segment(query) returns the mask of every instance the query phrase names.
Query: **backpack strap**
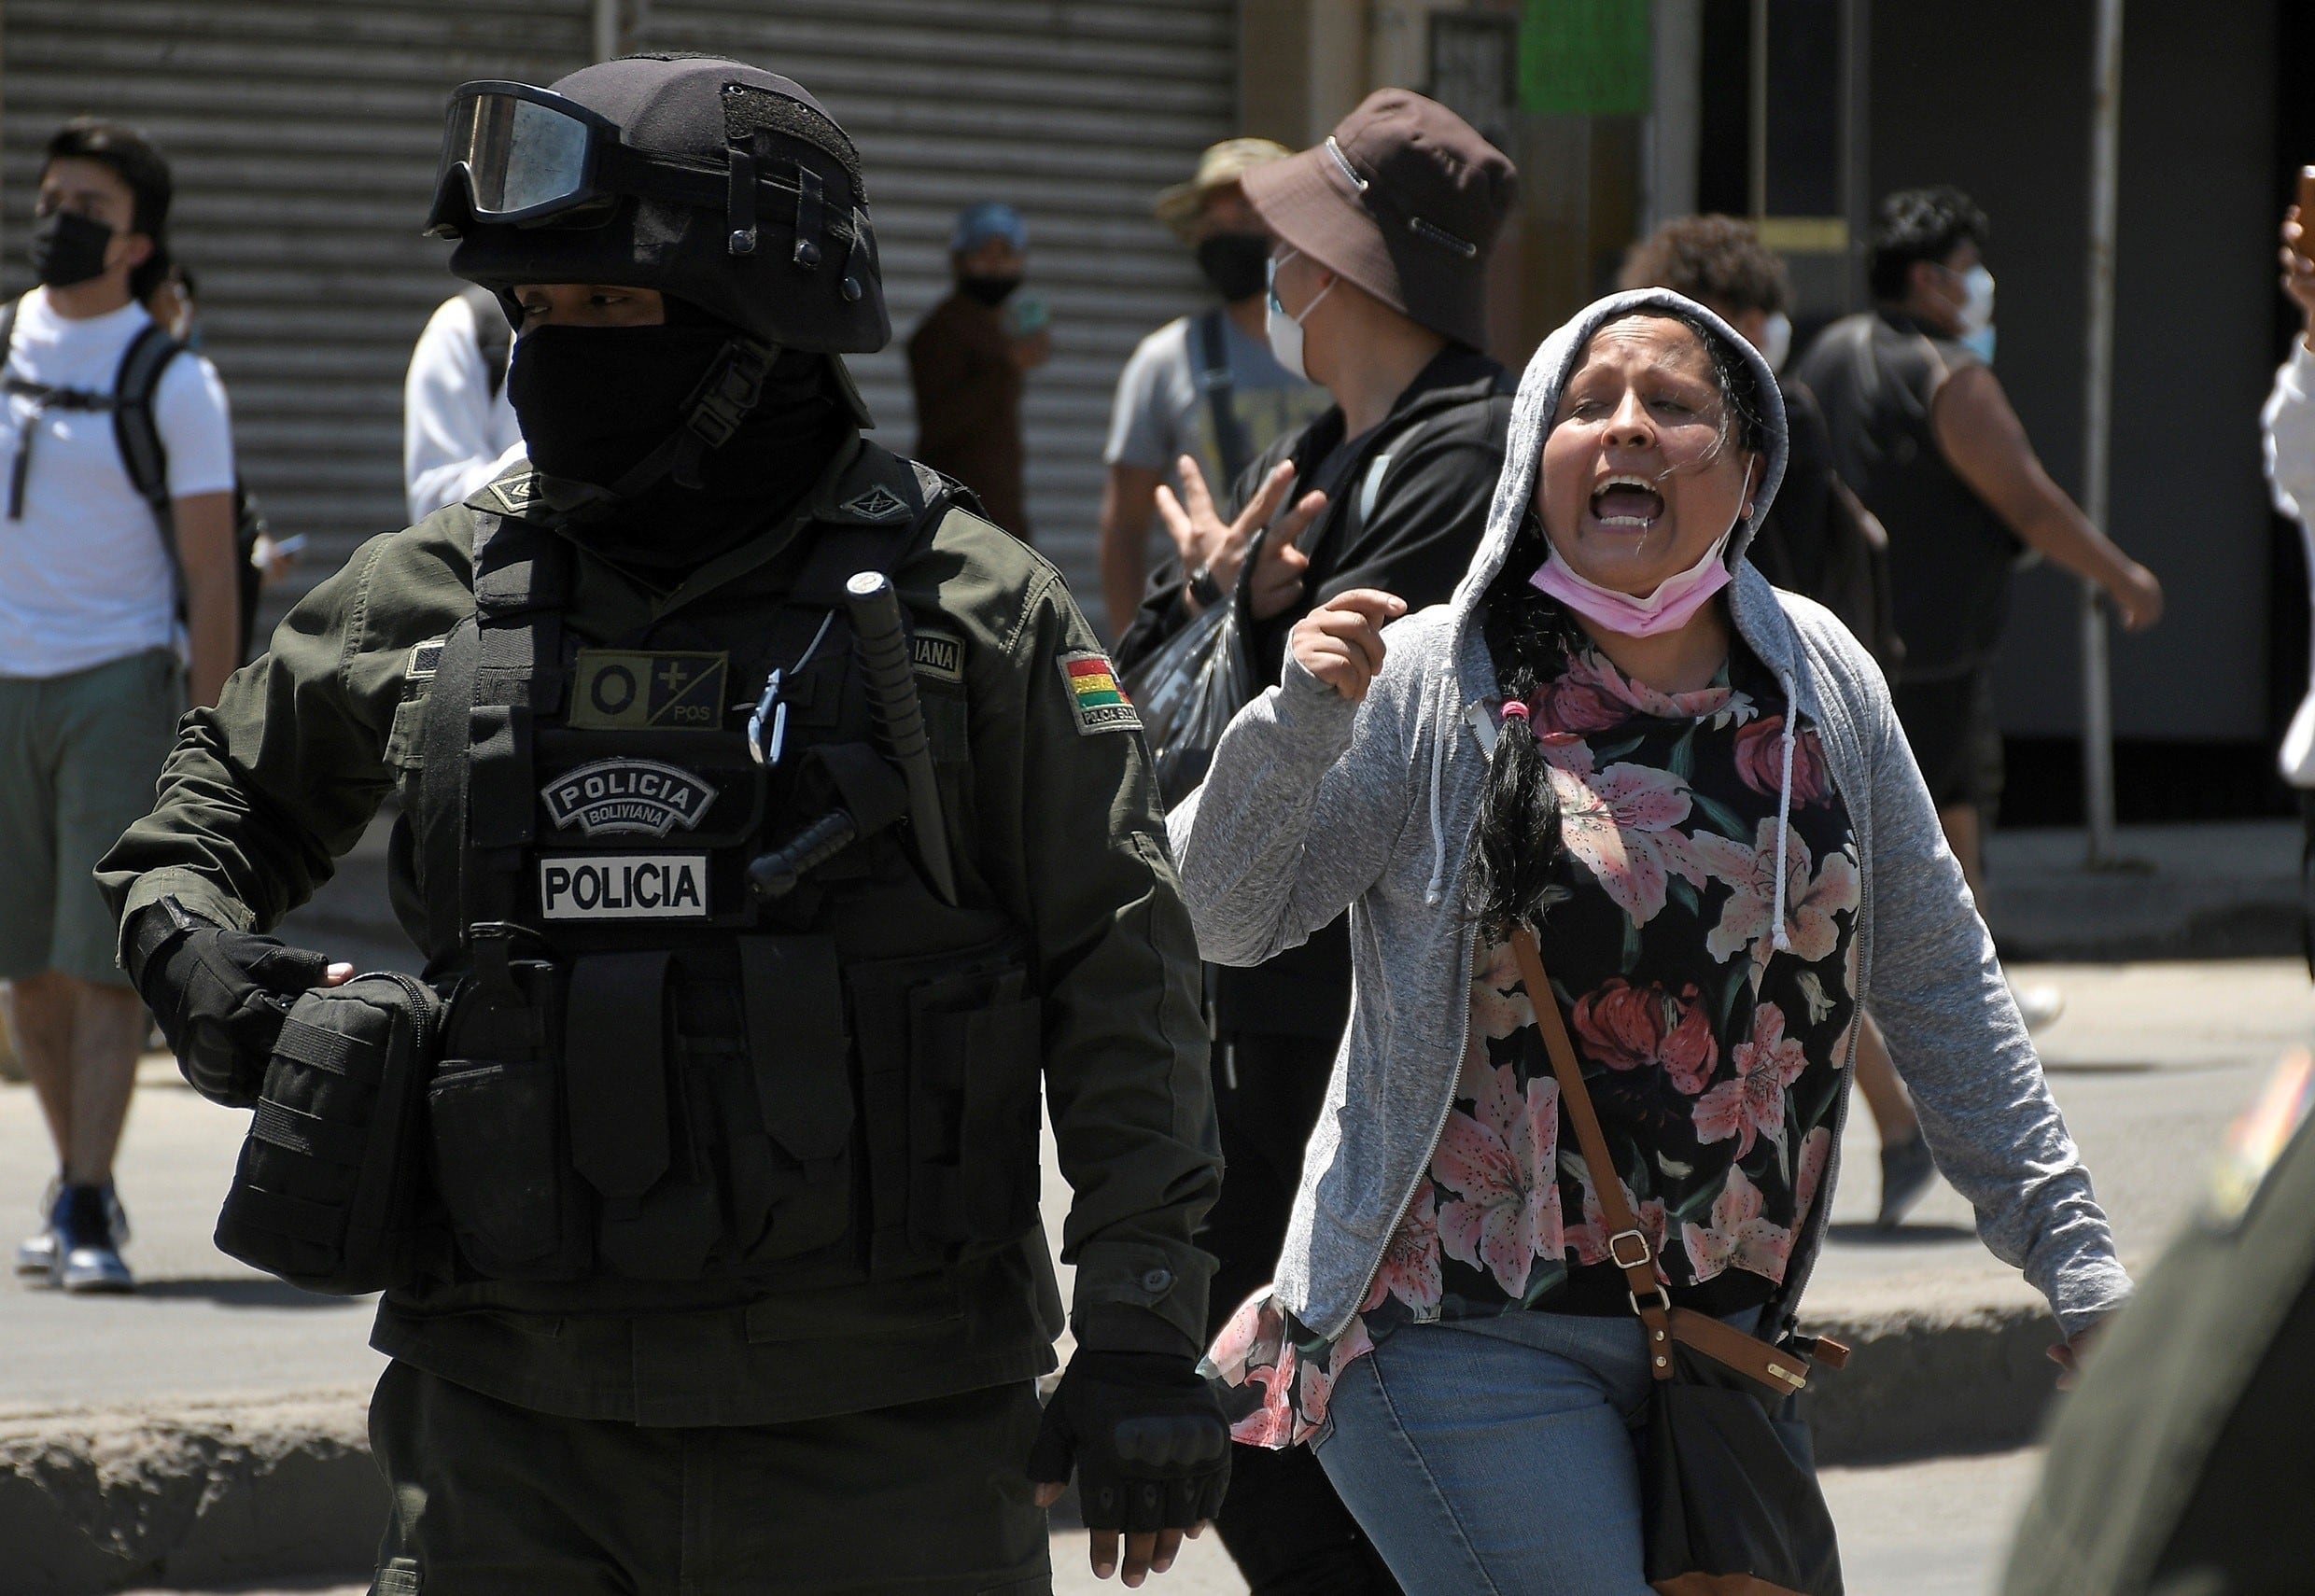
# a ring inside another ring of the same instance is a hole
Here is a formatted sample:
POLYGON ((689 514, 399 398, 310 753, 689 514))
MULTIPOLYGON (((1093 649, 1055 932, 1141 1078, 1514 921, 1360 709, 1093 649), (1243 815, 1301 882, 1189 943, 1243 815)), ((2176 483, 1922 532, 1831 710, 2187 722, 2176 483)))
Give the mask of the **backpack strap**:
POLYGON ((133 338, 117 369, 112 398, 114 430, 122 463, 133 488, 153 511, 157 525, 174 552, 174 520, 168 483, 168 463, 156 415, 157 391, 168 366, 183 349, 163 327, 150 323, 133 338))
MULTIPOLYGON (((166 458, 153 417, 153 396, 164 368, 180 348, 162 328, 150 324, 133 340, 117 370, 112 392, 104 393, 33 382, 0 364, 0 387, 10 397, 28 399, 33 409, 18 433, 10 472, 7 518, 21 521, 40 417, 52 409, 113 413, 117 446, 133 486, 153 510, 174 569, 176 562, 166 482, 166 458)), ((10 361, 19 304, 11 301, 0 314, 0 348, 10 361)))
POLYGON ((1219 501, 1244 471, 1252 456, 1251 442, 1234 408, 1234 384, 1228 357, 1224 310, 1217 307, 1204 312, 1193 320, 1191 329, 1197 343, 1198 384, 1208 406, 1225 481, 1212 485, 1219 501))
POLYGON ((503 388, 512 344, 512 331, 497 294, 479 285, 470 285, 460 291, 459 297, 468 307, 473 319, 476 348, 482 359, 491 398, 495 401, 503 388))

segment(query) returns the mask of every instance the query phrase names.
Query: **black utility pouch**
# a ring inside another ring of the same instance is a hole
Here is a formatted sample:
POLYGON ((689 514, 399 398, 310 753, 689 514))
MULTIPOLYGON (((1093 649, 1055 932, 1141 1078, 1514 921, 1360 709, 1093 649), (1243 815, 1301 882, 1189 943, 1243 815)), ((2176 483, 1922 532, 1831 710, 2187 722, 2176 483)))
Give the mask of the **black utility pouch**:
POLYGON ((857 1117, 844 1012, 841 968, 835 942, 824 935, 741 938, 738 946, 747 1046, 762 1128, 773 1151, 767 1173, 777 1189, 768 1211, 769 1228, 748 1248, 749 1261, 765 1264, 800 1256, 832 1245, 854 1227, 857 1205, 852 1157, 857 1117))
POLYGON ((1013 969, 993 976, 964 976, 919 988, 910 995, 913 1160, 909 1226, 919 1241, 948 1244, 1006 1241, 1027 1235, 1038 1219, 1041 1005, 1027 990, 1026 972, 1013 969))
POLYGON ((546 959, 509 959, 507 937, 475 937, 475 971, 457 994, 447 1051, 427 1088, 427 1108, 437 1186, 460 1256, 474 1272, 498 1280, 560 1281, 584 1276, 592 1261, 592 1211, 573 1174, 567 1133, 558 1031, 564 984, 559 971, 546 959))
POLYGON ((284 1020, 214 1238, 220 1251, 309 1291, 355 1295, 406 1285, 415 1277, 424 1167, 418 1145, 422 1099, 438 1049, 443 1003, 430 987, 407 974, 375 973, 300 995, 284 1020))
POLYGON ((1007 1242, 1031 1233, 1038 1220, 1041 1008, 1017 945, 1003 945, 975 952, 858 965, 848 973, 869 1123, 875 1272, 884 1276, 952 1257, 964 1246, 1007 1242))

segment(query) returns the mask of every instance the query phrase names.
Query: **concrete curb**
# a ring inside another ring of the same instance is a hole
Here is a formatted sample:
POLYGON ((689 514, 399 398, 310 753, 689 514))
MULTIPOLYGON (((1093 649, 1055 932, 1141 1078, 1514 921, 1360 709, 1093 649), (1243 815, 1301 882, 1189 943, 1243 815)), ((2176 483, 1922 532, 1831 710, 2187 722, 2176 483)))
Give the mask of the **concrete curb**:
POLYGON ((364 1391, 260 1404, 0 1419, 0 1546, 7 1553, 6 1588, 18 1596, 88 1596, 142 1586, 193 1588, 364 1567, 372 1561, 388 1502, 368 1450, 364 1391))
POLYGON ((1804 1315, 1804 1328, 1850 1345, 1852 1356, 1845 1370, 1817 1369, 1800 1406, 1810 1421, 1817 1459, 1822 1464, 1862 1464, 1951 1454, 2006 1450, 2030 1444, 2041 1431, 2059 1374, 2046 1350, 2061 1337, 2053 1319, 2038 1306, 1970 1307, 1938 1313, 1907 1311, 1866 1317, 1804 1315))
MULTIPOLYGON (((7 1551, 7 1589, 14 1596, 91 1596, 140 1587, 189 1588, 363 1570, 372 1558, 388 1503, 369 1454, 364 1418, 367 1391, 346 1391, 268 1403, 0 1418, 0 1546, 7 1551)), ((2056 1334, 2046 1313, 2024 1307, 1979 1308, 1937 1314, 1909 1311, 1810 1322, 1855 1349, 1845 1371, 1820 1370, 1804 1400, 1820 1463, 1849 1464, 2017 1448, 2039 1433, 2055 1387, 2055 1369, 2043 1354, 2056 1334)))

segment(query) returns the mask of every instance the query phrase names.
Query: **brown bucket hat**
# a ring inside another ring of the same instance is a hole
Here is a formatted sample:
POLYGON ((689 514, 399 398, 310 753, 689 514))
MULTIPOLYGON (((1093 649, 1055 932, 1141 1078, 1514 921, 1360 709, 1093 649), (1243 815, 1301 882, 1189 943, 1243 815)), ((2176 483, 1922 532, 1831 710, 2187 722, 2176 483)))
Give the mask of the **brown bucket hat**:
POLYGON ((1243 192, 1265 222, 1283 241, 1424 327, 1475 348, 1485 342, 1485 271, 1491 246, 1516 197, 1517 175, 1514 163, 1446 106, 1409 91, 1386 88, 1373 92, 1319 146, 1244 172, 1243 192))

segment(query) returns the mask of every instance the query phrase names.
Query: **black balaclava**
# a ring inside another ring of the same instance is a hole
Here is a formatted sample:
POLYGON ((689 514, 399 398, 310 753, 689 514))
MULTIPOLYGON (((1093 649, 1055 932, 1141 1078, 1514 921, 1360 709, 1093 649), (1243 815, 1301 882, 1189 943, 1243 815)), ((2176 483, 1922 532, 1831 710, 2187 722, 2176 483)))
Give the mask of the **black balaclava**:
MULTIPOLYGON (((758 399, 725 443, 700 457, 693 488, 666 474, 631 495, 568 518, 565 527, 573 539, 622 566, 661 574, 695 568, 771 525, 799 501, 857 430, 856 421, 837 395, 826 356, 787 349, 779 353, 758 399)), ((682 426, 687 402, 728 340, 743 335, 679 301, 667 299, 666 325, 617 328, 540 326, 519 338, 506 385, 533 465, 548 477, 604 489, 615 483, 682 426)))
POLYGON ((53 287, 70 287, 97 278, 105 271, 105 255, 116 231, 107 225, 75 212, 59 211, 36 219, 31 231, 28 247, 29 261, 41 284, 53 287))
POLYGON ((1195 257, 1202 273, 1226 302, 1237 303, 1264 291, 1272 243, 1265 233, 1224 233, 1211 235, 1198 245, 1195 257))

